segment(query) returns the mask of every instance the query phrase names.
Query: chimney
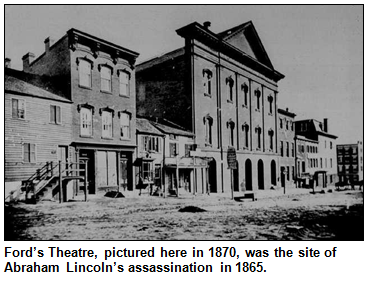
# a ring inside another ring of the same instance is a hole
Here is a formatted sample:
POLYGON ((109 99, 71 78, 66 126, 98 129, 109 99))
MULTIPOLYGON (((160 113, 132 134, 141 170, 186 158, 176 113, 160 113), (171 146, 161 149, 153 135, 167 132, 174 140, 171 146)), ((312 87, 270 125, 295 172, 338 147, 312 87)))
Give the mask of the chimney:
POLYGON ((30 65, 34 59, 35 57, 35 55, 33 53, 29 52, 22 57, 23 63, 23 71, 29 71, 30 67, 30 65))
POLYGON ((328 119, 326 118, 324 118, 324 130, 327 134, 328 132, 328 119))
POLYGON ((4 63, 5 67, 6 68, 11 68, 11 59, 9 58, 5 58, 5 65, 4 63))
POLYGON ((209 21, 207 21, 203 23, 203 25, 206 30, 209 30, 210 25, 211 27, 211 22, 209 21))
POLYGON ((45 45, 45 52, 47 53, 52 45, 53 45, 54 41, 51 37, 47 37, 44 41, 45 45))
POLYGON ((286 108, 286 112, 289 112, 289 110, 290 109, 286 108))

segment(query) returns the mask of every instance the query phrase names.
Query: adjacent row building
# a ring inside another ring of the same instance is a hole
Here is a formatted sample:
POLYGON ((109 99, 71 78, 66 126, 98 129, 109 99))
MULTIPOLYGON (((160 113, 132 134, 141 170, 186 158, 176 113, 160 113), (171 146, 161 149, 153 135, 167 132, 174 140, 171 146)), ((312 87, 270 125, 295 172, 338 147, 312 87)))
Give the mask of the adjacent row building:
MULTIPOLYGON (((5 180, 7 189, 17 188, 47 162, 88 162, 88 184, 77 180, 73 185, 73 196, 84 190, 87 184, 90 195, 114 189, 123 191, 144 190, 151 194, 212 193, 228 193, 232 186, 235 192, 270 189, 274 187, 318 185, 324 187, 337 181, 337 167, 341 179, 346 170, 357 175, 355 157, 349 159, 350 163, 340 163, 336 166, 336 136, 329 133, 327 119, 322 123, 315 120, 295 121, 296 114, 278 106, 278 82, 285 77, 274 68, 252 22, 248 22, 219 33, 211 31, 209 21, 202 24, 195 22, 175 31, 184 41, 183 47, 136 65, 138 53, 73 28, 55 43, 50 37, 45 40, 45 52, 36 58, 31 52, 23 56, 23 72, 11 69, 9 60, 5 72, 5 180), (228 169, 226 153, 235 149, 237 163, 233 169, 228 169)), ((348 160, 337 147, 338 160, 348 160)))

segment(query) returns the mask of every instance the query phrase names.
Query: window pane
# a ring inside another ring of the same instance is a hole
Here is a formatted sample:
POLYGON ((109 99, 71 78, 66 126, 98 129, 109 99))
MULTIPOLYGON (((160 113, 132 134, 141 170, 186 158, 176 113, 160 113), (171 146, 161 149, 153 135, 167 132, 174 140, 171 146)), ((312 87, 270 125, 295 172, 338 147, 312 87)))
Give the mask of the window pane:
POLYGON ((30 162, 29 146, 31 144, 27 143, 24 143, 23 146, 23 161, 26 162, 30 162))
POLYGON ((101 70, 101 90, 110 92, 111 90, 111 71, 110 69, 106 67, 102 67, 101 70))
POLYGON ((79 65, 79 82, 81 86, 91 87, 91 64, 88 62, 84 60, 80 60, 79 65))
POLYGON ((57 124, 61 124, 61 108, 58 106, 56 106, 56 122, 57 124))
POLYGON ((50 121, 51 123, 55 123, 56 122, 55 117, 55 106, 51 105, 50 108, 50 121))
POLYGON ((124 72, 120 72, 119 78, 120 86, 120 95, 129 96, 129 74, 128 74, 124 72))
POLYGON ((18 100, 16 99, 12 99, 12 117, 14 118, 18 118, 18 100))
POLYGON ((81 135, 86 136, 91 136, 92 134, 92 115, 91 110, 86 108, 82 108, 81 111, 81 135))
POLYGON ((125 113, 121 113, 120 119, 121 137, 124 138, 130 138, 130 117, 129 115, 125 113))
POLYGON ((102 111, 102 137, 112 138, 112 116, 111 112, 102 111))

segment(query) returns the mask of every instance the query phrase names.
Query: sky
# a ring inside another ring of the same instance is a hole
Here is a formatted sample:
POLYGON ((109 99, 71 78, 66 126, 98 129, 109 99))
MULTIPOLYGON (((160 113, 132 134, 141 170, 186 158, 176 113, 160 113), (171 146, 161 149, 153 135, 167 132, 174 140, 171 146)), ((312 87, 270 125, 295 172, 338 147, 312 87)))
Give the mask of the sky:
POLYGON ((363 6, 345 5, 328 6, 314 5, 182 5, 156 5, 75 6, 46 5, 42 6, 9 5, 5 7, 5 57, 11 58, 13 68, 22 70, 21 57, 28 52, 34 53, 36 57, 44 53, 44 39, 50 36, 57 40, 72 27, 140 53, 139 62, 175 49, 184 45, 184 40, 174 31, 194 21, 201 23, 211 21, 211 30, 216 33, 251 20, 275 69, 286 76, 279 83, 278 107, 297 113, 296 120, 307 119, 315 119, 321 121, 328 117, 330 133, 338 136, 337 144, 354 143, 363 139, 363 6))

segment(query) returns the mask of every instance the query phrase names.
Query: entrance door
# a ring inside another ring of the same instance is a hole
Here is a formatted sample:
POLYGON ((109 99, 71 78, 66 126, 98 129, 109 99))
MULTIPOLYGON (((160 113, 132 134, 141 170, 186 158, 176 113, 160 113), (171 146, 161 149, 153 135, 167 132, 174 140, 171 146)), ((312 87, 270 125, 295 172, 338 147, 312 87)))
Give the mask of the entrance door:
MULTIPOLYGON (((87 172, 88 190, 89 194, 95 194, 95 158, 94 151, 92 150, 81 149, 80 151, 79 160, 81 162, 87 161, 87 172)), ((80 190, 84 191, 85 187, 84 186, 84 182, 83 180, 79 182, 79 186, 80 190)), ((80 172, 81 175, 84 176, 84 172, 80 172)), ((84 168, 84 165, 79 167, 84 168)))
POLYGON ((212 193, 216 193, 217 191, 217 178, 216 167, 216 163, 215 159, 212 159, 209 163, 209 173, 208 171, 209 177, 209 182, 208 180, 210 187, 210 192, 212 193))
POLYGON ((248 191, 252 191, 252 163, 250 159, 247 159, 245 163, 245 172, 246 190, 248 191))
POLYGON ((123 189, 125 191, 128 187, 128 159, 122 156, 121 155, 120 162, 120 185, 123 189))
POLYGON ((233 184, 234 192, 238 192, 239 190, 239 176, 238 165, 238 161, 237 164, 237 168, 232 170, 233 174, 233 184))
POLYGON ((280 172, 281 182, 281 186, 284 187, 285 187, 285 167, 280 167, 280 172))
POLYGON ((264 190, 264 169, 263 162, 264 161, 260 160, 258 162, 258 189, 260 190, 264 190))
POLYGON ((67 157, 68 156, 67 151, 67 146, 59 146, 58 149, 58 161, 61 161, 62 165, 62 171, 64 171, 66 169, 67 157))

